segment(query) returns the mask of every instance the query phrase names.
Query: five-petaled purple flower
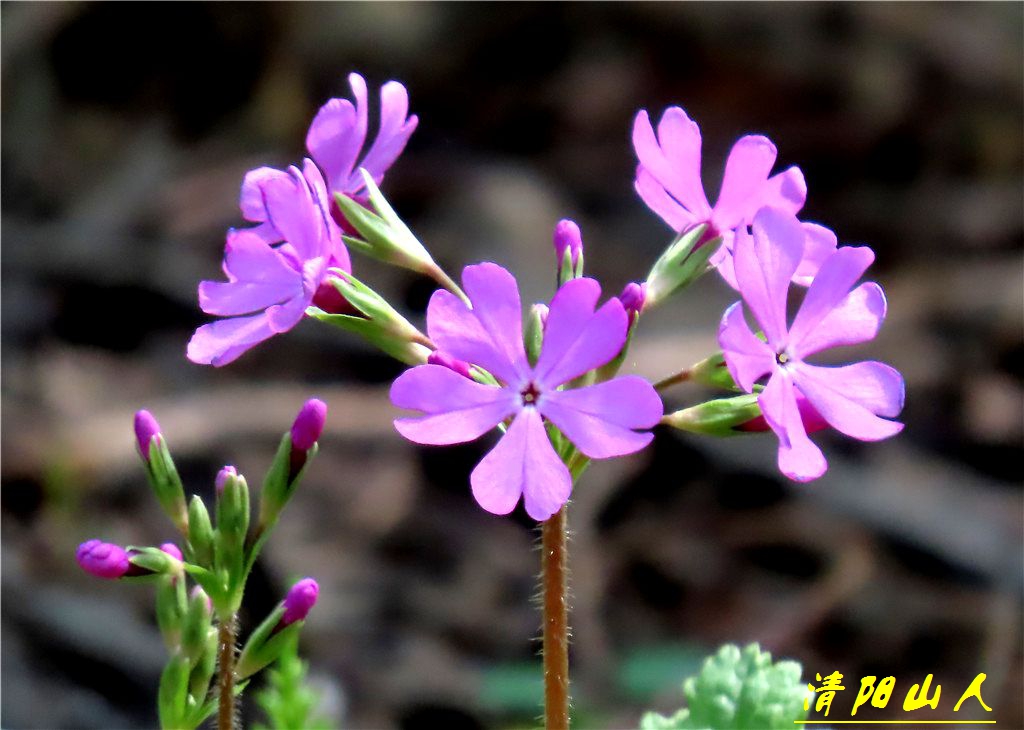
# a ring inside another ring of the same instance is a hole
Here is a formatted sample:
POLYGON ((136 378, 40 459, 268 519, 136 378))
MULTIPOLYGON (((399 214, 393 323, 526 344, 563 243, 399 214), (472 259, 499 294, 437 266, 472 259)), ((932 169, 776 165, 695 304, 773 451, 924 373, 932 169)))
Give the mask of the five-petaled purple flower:
POLYGON ((396 407, 424 412, 422 416, 396 419, 396 429, 406 438, 419 444, 442 445, 472 441, 511 417, 507 432, 471 473, 473 496, 484 509, 495 514, 508 514, 523 496, 526 512, 535 520, 546 520, 567 502, 573 484, 569 471, 550 443, 543 419, 550 421, 587 457, 601 459, 637 452, 651 441, 652 434, 633 431, 656 426, 663 412, 662 401, 649 383, 638 376, 624 376, 581 388, 561 390, 561 386, 607 363, 620 352, 627 336, 627 315, 621 303, 614 297, 595 311, 601 288, 595 280, 584 278, 567 281, 552 299, 537 365, 530 365, 524 348, 521 305, 517 282, 508 271, 490 262, 464 268, 463 283, 473 308, 446 290, 435 291, 427 308, 428 337, 445 353, 488 370, 503 384, 496 387, 475 382, 445 366, 429 364, 407 370, 393 384, 390 397, 396 407))
MULTIPOLYGON (((678 233, 702 224, 709 224, 704 240, 721 235, 724 243, 710 261, 733 288, 739 288, 733 271, 732 252, 735 233, 749 226, 758 210, 768 205, 796 214, 803 207, 807 191, 802 171, 794 166, 769 177, 777 156, 776 146, 763 135, 746 135, 734 144, 727 159, 719 195, 714 206, 709 204, 701 179, 701 136, 698 125, 679 107, 669 107, 663 113, 655 133, 646 110, 641 110, 634 119, 633 144, 639 161, 634 187, 648 207, 678 233)), ((804 231, 807 238, 803 260, 793 280, 807 286, 822 262, 836 247, 836 238, 832 232, 818 224, 804 223, 804 231)))
POLYGON ((822 475, 828 466, 822 453, 809 439, 799 403, 802 398, 832 427, 853 438, 870 441, 891 437, 902 430, 904 424, 891 420, 903 410, 904 382, 898 371, 881 362, 867 361, 839 367, 822 367, 809 364, 805 359, 829 347, 862 343, 874 338, 886 313, 886 300, 880 287, 872 281, 853 287, 875 257, 868 247, 842 247, 826 259, 812 282, 791 326, 787 326, 786 310, 790 281, 802 258, 805 235, 793 214, 765 207, 753 220, 753 235, 740 230, 735 242, 735 269, 741 295, 766 337, 767 342, 755 336, 745 320, 741 302, 736 302, 725 312, 719 331, 719 341, 730 373, 741 388, 751 393, 756 381, 769 374, 767 385, 757 398, 765 419, 780 441, 778 461, 781 472, 796 481, 809 481, 822 475))

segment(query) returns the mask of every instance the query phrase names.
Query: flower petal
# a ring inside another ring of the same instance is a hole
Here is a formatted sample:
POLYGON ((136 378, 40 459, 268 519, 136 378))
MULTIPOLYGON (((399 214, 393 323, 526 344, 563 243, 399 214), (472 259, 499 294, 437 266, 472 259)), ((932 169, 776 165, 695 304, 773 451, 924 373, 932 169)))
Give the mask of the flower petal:
POLYGON ((260 283, 239 281, 227 282, 202 281, 199 285, 198 292, 200 308, 207 314, 223 316, 232 316, 254 312, 282 302, 302 293, 301 277, 296 274, 294 282, 276 283, 260 283))
POLYGON ((780 368, 774 372, 765 389, 757 398, 767 424, 779 437, 778 465, 781 472, 794 481, 805 482, 820 477, 827 468, 827 463, 820 449, 808 438, 797 402, 795 389, 788 373, 780 368))
POLYGON ((810 285, 824 261, 836 251, 838 242, 836 235, 829 229, 816 223, 804 222, 802 224, 805 234, 805 243, 803 257, 793 278, 793 282, 805 287, 810 285))
POLYGON ((638 376, 629 375, 582 388, 545 393, 538 404, 538 410, 561 430, 577 448, 590 458, 601 459, 633 453, 645 447, 654 438, 652 433, 636 433, 632 429, 651 428, 657 425, 663 413, 662 401, 650 383, 638 376))
POLYGON ((752 333, 743 314, 742 302, 735 302, 724 313, 718 332, 718 340, 729 371, 737 385, 748 392, 752 392, 755 382, 775 367, 775 354, 767 344, 752 333))
POLYGON ((263 184, 270 179, 290 179, 287 172, 265 166, 248 171, 243 180, 239 202, 239 206, 244 218, 252 222, 263 222, 268 219, 262 188, 263 184))
MULTIPOLYGON (((415 115, 407 117, 409 104, 407 91, 401 83, 391 80, 380 89, 381 107, 379 131, 372 145, 359 165, 369 172, 378 185, 383 178, 384 174, 402 152, 418 123, 418 119, 415 115)), ((354 193, 364 188, 364 182, 357 170, 350 178, 347 192, 354 193)))
POLYGON ((737 231, 733 253, 735 272, 741 294, 766 335, 770 346, 776 350, 786 346, 786 307, 790 281, 802 257, 805 233, 793 215, 770 208, 762 208, 755 217, 752 236, 741 230, 737 231))
POLYGON ((875 441, 893 436, 903 429, 903 423, 883 419, 878 416, 895 417, 902 410, 904 399, 904 381, 899 372, 884 363, 869 361, 836 368, 814 366, 802 363, 792 369, 794 383, 829 424, 846 435, 865 441, 875 441))
POLYGON ((324 171, 330 188, 334 192, 349 192, 348 187, 359 155, 364 145, 367 132, 367 88, 364 80, 359 74, 351 73, 348 78, 355 100, 355 107, 349 100, 336 98, 330 100, 320 108, 307 133, 306 146, 311 156, 324 171))
POLYGON ((325 246, 324 225, 321 213, 314 201, 309 185, 295 166, 289 168, 290 175, 288 179, 272 177, 261 183, 269 219, 287 242, 292 246, 303 261, 323 255, 325 246))
POLYGON ((601 294, 599 282, 587 277, 566 281, 552 299, 544 330, 543 342, 535 371, 535 378, 550 390, 608 362, 620 352, 627 336, 628 319, 620 300, 612 298, 595 312, 594 308, 601 294))
POLYGON ((713 210, 713 219, 718 230, 732 229, 742 224, 749 224, 758 210, 765 205, 768 175, 777 157, 776 147, 768 138, 758 135, 749 135, 741 138, 734 144, 727 159, 721 189, 713 210))
POLYGON ((220 367, 233 361, 250 348, 274 335, 274 330, 270 327, 265 311, 255 315, 216 321, 198 328, 188 344, 187 351, 187 358, 196 364, 207 364, 220 367))
POLYGON ((806 181, 800 168, 793 166, 768 178, 759 201, 749 213, 752 217, 759 208, 765 206, 774 207, 795 214, 799 212, 806 201, 807 191, 806 181))
POLYGON ((331 260, 329 265, 334 268, 339 268, 347 272, 351 272, 351 263, 349 254, 342 238, 342 231, 331 215, 331 202, 325 181, 319 169, 310 159, 305 158, 303 169, 303 175, 312 192, 314 200, 322 216, 328 240, 328 254, 331 260))
POLYGON ((517 283, 513 275, 503 268, 493 263, 484 263, 465 267, 463 273, 463 285, 473 307, 472 312, 489 338, 495 350, 521 379, 528 375, 529 369, 523 344, 521 302, 517 283))
POLYGON ((810 286, 789 331, 789 344, 796 350, 802 350, 801 341, 815 332, 823 321, 837 305, 845 299, 855 284, 874 259, 874 252, 869 247, 842 247, 825 260, 810 286))
POLYGON ((691 120, 680 107, 669 107, 663 113, 658 126, 658 137, 656 138, 646 110, 641 110, 635 118, 633 128, 633 143, 640 165, 648 171, 652 177, 696 219, 706 220, 711 212, 701 181, 701 138, 698 125, 691 120))
POLYGON ((393 382, 390 393, 392 403, 399 408, 422 411, 423 417, 395 419, 395 428, 406 438, 420 444, 442 445, 472 441, 496 426, 515 411, 518 404, 518 395, 513 391, 479 384, 441 365, 421 365, 406 371, 393 382))
POLYGON ((792 354, 799 359, 803 359, 823 350, 838 346, 854 345, 874 339, 885 317, 887 306, 885 296, 880 286, 873 282, 865 282, 852 291, 824 317, 812 331, 791 347, 792 354))
POLYGON ((558 457, 549 440, 540 415, 535 408, 525 408, 516 417, 508 431, 471 473, 471 483, 473 494, 480 506, 493 514, 506 514, 512 511, 522 493, 527 514, 539 521, 546 520, 565 504, 571 492, 572 482, 569 470, 558 457))
POLYGON ((645 204, 676 232, 680 232, 698 223, 698 219, 678 202, 668 194, 663 186, 642 166, 638 166, 634 186, 636 191, 645 204))
POLYGON ((224 271, 234 280, 265 283, 281 283, 301 277, 299 273, 279 251, 267 244, 263 238, 252 229, 231 230, 228 233, 225 246, 224 271))
POLYGON ((306 310, 311 303, 314 290, 307 289, 303 292, 283 303, 269 307, 266 311, 268 324, 275 333, 281 333, 292 329, 302 318, 306 310))

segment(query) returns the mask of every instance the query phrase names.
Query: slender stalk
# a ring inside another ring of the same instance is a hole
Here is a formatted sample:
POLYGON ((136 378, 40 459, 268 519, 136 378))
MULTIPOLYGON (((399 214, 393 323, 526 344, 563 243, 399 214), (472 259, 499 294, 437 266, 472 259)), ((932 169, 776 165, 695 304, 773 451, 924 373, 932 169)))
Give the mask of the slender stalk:
POLYGON ((237 636, 237 614, 232 614, 230 618, 220 622, 218 632, 219 651, 218 668, 218 686, 219 694, 218 717, 217 730, 234 730, 236 716, 234 702, 236 646, 237 636))
POLYGON ((546 730, 569 730, 569 662, 568 651, 569 637, 567 581, 567 554, 566 541, 567 519, 567 504, 563 506, 558 512, 542 524, 543 645, 544 691, 544 713, 546 730))
POLYGON ((441 286, 457 296, 466 304, 470 304, 468 297, 453 279, 435 263, 431 262, 425 273, 438 282, 441 286))
POLYGON ((689 380, 691 376, 691 372, 689 368, 686 368, 654 384, 654 388, 659 391, 664 390, 672 386, 689 380))

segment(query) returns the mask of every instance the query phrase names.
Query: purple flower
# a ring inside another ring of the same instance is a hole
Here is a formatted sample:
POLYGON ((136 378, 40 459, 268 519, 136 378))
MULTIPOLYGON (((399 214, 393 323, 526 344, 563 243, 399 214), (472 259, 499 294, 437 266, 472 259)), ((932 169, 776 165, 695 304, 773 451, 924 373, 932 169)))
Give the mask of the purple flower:
POLYGON ((258 227, 229 231, 223 266, 228 282, 203 281, 199 287, 199 303, 204 312, 229 318, 204 325, 196 331, 188 345, 188 358, 197 364, 227 365, 252 347, 276 334, 290 330, 302 317, 324 279, 331 261, 345 269, 348 265, 347 254, 340 265, 335 259, 344 248, 340 243, 340 233, 329 215, 325 191, 316 186, 319 170, 307 159, 304 174, 292 166, 287 173, 266 168, 251 172, 243 185, 243 208, 250 220, 264 219, 258 227), (284 241, 275 247, 270 244, 284 241))
POLYGON ((135 414, 134 421, 134 426, 138 447, 143 457, 148 460, 150 447, 152 438, 161 434, 161 430, 159 425, 154 416, 148 410, 140 410, 135 414))
MULTIPOLYGON (((776 146, 763 135, 746 135, 733 145, 726 162, 723 180, 715 206, 709 204, 701 179, 701 135, 697 124, 680 107, 668 107, 658 122, 657 137, 645 109, 634 118, 633 143, 639 162, 636 175, 635 188, 648 207, 657 214, 677 233, 702 224, 709 224, 703 240, 722 235, 723 245, 710 261, 733 288, 738 288, 732 265, 733 238, 737 230, 749 226, 758 210, 767 205, 795 214, 802 208, 806 198, 806 186, 802 172, 795 166, 769 177, 777 156, 776 146)), ((797 282, 806 285, 826 256, 836 248, 835 236, 827 229, 814 224, 804 224, 807 237, 805 259, 797 273, 797 282)))
POLYGON ((220 470, 216 476, 215 481, 215 489, 217 494, 220 495, 223 491, 229 479, 233 478, 237 478, 238 474, 237 470, 234 466, 228 465, 220 470))
POLYGON ((811 284, 791 326, 787 326, 786 309, 790 283, 803 255, 804 234, 799 222, 788 212, 765 208, 753 220, 753 235, 741 230, 736 237, 735 270, 742 298, 765 334, 766 342, 755 336, 746 322, 740 301, 725 311, 719 331, 719 341, 730 373, 741 388, 752 393, 755 382, 768 374, 767 385, 757 398, 766 422, 780 439, 778 467, 789 478, 805 482, 821 476, 828 466, 822 453, 808 438, 805 418, 813 422, 812 413, 846 435, 868 442, 899 434, 904 424, 889 420, 901 412, 904 399, 903 377, 891 366, 868 360, 840 367, 822 367, 809 364, 805 359, 829 347, 858 344, 874 338, 885 316, 886 302, 881 288, 872 281, 853 287, 875 257, 868 247, 842 247, 826 259, 811 284), (801 409, 801 398, 808 403, 801 409))
POLYGON ((128 553, 118 545, 103 542, 97 539, 93 539, 81 544, 76 552, 76 558, 82 569, 94 576, 107 579, 116 579, 125 575, 128 571, 130 566, 128 553))
POLYGON ((284 614, 279 624, 280 629, 297 621, 304 620, 317 601, 319 592, 319 587, 315 579, 307 577, 294 584, 287 594, 283 602, 285 609, 284 614))
POLYGON ((627 336, 627 316, 620 302, 613 298, 594 311, 601 291, 597 282, 586 277, 565 282, 551 302, 542 348, 535 366, 530 365, 524 348, 521 305, 516 280, 508 271, 490 262, 464 268, 463 284, 473 308, 445 290, 435 291, 427 308, 428 337, 448 354, 484 368, 504 384, 496 387, 471 381, 447 368, 429 364, 407 370, 393 384, 390 396, 395 407, 421 411, 425 415, 395 420, 396 430, 413 442, 431 445, 462 443, 476 439, 510 417, 512 421, 503 437, 475 468, 470 478, 474 497, 484 509, 495 514, 508 514, 523 496, 527 513, 536 520, 546 520, 568 500, 572 485, 569 470, 556 453, 545 430, 544 419, 551 421, 585 456, 597 459, 625 455, 639 450, 649 443, 653 435, 632 430, 657 425, 663 410, 660 398, 649 383, 638 376, 625 376, 579 389, 559 390, 562 385, 605 364, 620 352, 627 336))
POLYGON ((326 419, 327 405, 319 399, 311 398, 305 402, 294 420, 291 430, 292 447, 301 451, 307 451, 311 449, 322 433, 326 419))
POLYGON ((383 85, 380 92, 381 103, 379 131, 373 143, 360 159, 366 140, 368 128, 368 107, 366 82, 358 73, 351 73, 348 78, 355 100, 355 106, 348 99, 333 98, 321 107, 311 124, 306 137, 306 146, 310 155, 324 173, 331 194, 341 193, 357 199, 366 186, 358 170, 365 167, 379 186, 388 169, 400 155, 418 123, 416 115, 408 116, 408 94, 402 83, 391 81, 383 85))
POLYGON ((180 550, 175 543, 168 542, 160 545, 160 550, 179 561, 183 561, 183 556, 180 550))

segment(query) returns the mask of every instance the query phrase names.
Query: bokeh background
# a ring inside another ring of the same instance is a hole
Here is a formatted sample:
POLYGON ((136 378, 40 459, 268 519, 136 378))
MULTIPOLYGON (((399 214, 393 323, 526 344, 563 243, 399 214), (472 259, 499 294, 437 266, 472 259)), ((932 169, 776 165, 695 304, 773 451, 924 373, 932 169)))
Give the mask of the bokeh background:
MULTIPOLYGON (((897 676, 889 709, 857 716, 894 720, 908 686, 931 671, 944 688, 936 719, 953 719, 952 705, 978 671, 999 728, 1024 728, 1021 628, 1024 388, 1022 225, 1022 4, 891 4, 2 4, 2 718, 4 728, 151 728, 163 649, 152 619, 152 589, 93 580, 74 565, 74 546, 97 535, 121 543, 157 544, 174 536, 152 499, 134 451, 131 414, 146 406, 160 419, 190 490, 209 496, 218 467, 233 462, 257 484, 300 402, 314 393, 331 405, 321 453, 261 559, 244 608, 251 628, 296 576, 315 575, 324 589, 302 641, 329 714, 345 727, 528 727, 539 712, 536 530, 520 511, 508 519, 487 515, 470 498, 467 473, 491 442, 446 449, 418 449, 393 433, 386 386, 401 368, 352 338, 309 321, 220 370, 190 365, 183 352, 192 329, 205 321, 194 301, 198 280, 218 277, 224 230, 241 224, 236 197, 245 170, 299 160, 308 123, 323 100, 348 94, 346 73, 358 69, 375 89, 392 77, 406 83, 420 126, 384 186, 395 207, 450 271, 486 258, 516 270, 529 301, 551 296, 551 228, 561 216, 577 219, 585 236, 588 269, 611 294, 643 276, 671 234, 632 192, 631 120, 638 109, 680 104, 702 125, 705 176, 713 195, 729 145, 744 132, 767 133, 780 147, 780 165, 800 164, 810 190, 804 217, 832 226, 842 241, 873 245, 891 313, 877 341, 848 354, 893 362, 907 379, 906 431, 889 443, 863 444, 821 434, 831 469, 818 483, 796 486, 779 477, 771 435, 713 442, 662 431, 646 453, 592 467, 572 502, 575 708, 579 727, 634 728, 645 707, 670 712, 682 704, 679 682, 718 643, 755 641, 824 675, 838 669, 847 679, 830 718, 846 720, 862 675, 897 676)), ((734 294, 711 275, 644 321, 629 367, 654 379, 712 352, 716 323, 734 294)), ((432 286, 411 274, 357 259, 357 272, 419 322, 432 286)), ((667 396, 670 409, 708 394, 681 386, 667 396)))

